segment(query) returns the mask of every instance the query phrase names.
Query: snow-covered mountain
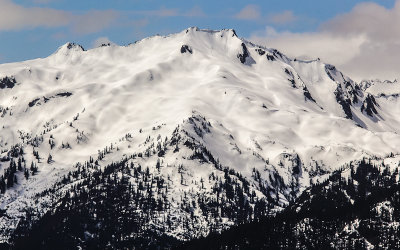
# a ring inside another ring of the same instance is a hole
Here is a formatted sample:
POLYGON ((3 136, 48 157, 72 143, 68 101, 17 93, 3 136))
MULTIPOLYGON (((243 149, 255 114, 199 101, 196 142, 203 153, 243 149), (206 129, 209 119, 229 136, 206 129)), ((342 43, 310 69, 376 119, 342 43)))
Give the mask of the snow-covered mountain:
POLYGON ((213 31, 190 28, 177 34, 151 37, 126 46, 103 46, 86 51, 79 45, 68 42, 47 58, 0 65, 0 174, 4 176, 0 181, 0 229, 2 239, 7 240, 27 214, 39 220, 46 212, 57 210, 65 197, 79 197, 84 193, 102 186, 103 181, 93 181, 94 176, 102 174, 126 182, 139 198, 147 197, 156 203, 144 210, 142 202, 126 207, 147 215, 147 229, 182 240, 206 235, 212 230, 219 231, 229 227, 281 209, 313 183, 324 181, 331 173, 347 163, 365 158, 384 158, 390 154, 398 154, 400 147, 400 83, 394 82, 365 81, 357 84, 333 66, 317 60, 303 61, 289 58, 277 50, 259 46, 238 37, 234 30, 213 31))

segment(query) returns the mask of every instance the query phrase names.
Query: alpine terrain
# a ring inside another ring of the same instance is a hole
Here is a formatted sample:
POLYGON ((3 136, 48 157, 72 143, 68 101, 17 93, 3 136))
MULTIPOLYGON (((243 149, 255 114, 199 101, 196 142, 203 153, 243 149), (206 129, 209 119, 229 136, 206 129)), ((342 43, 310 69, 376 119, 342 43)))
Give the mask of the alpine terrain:
POLYGON ((258 249, 301 248, 306 249, 349 248, 399 248, 400 204, 399 168, 400 160, 400 84, 395 81, 369 81, 355 82, 331 65, 318 60, 304 61, 288 57, 279 51, 254 44, 238 37, 234 30, 217 31, 189 28, 177 34, 150 37, 126 46, 107 44, 87 51, 78 44, 68 43, 46 58, 0 65, 0 240, 6 249, 116 249, 177 248, 258 249))

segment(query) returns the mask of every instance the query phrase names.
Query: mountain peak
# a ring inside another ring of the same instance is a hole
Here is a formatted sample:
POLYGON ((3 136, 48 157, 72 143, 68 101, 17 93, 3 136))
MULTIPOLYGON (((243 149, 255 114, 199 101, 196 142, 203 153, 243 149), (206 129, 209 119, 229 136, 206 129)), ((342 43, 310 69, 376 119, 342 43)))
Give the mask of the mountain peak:
POLYGON ((60 47, 59 47, 55 53, 56 54, 61 54, 68 55, 72 51, 77 52, 81 52, 86 50, 80 45, 76 43, 70 42, 68 42, 66 43, 60 47))
POLYGON ((81 45, 75 43, 69 42, 67 42, 67 43, 58 48, 56 52, 52 54, 49 58, 50 59, 52 63, 58 63, 63 64, 61 63, 69 62, 76 63, 82 52, 86 51, 85 50, 81 45), (68 58, 68 60, 64 59, 68 58))
POLYGON ((222 36, 227 34, 232 36, 233 37, 237 37, 236 31, 233 29, 223 29, 219 30, 205 29, 201 29, 197 27, 190 27, 185 30, 185 32, 186 34, 194 32, 214 33, 221 33, 221 37, 222 36))

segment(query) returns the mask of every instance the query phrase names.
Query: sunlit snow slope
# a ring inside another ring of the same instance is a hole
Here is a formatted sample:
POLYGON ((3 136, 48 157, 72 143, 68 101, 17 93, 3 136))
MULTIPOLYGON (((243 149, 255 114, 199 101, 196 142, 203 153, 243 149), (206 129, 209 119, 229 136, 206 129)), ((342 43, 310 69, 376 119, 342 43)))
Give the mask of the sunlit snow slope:
MULTIPOLYGON (((276 195, 273 206, 277 210, 311 184, 326 177, 329 173, 350 161, 372 156, 383 157, 391 153, 398 153, 400 146, 400 85, 395 81, 390 88, 378 86, 389 83, 373 82, 355 83, 334 67, 319 60, 307 61, 294 60, 273 49, 258 46, 239 38, 233 30, 212 31, 190 28, 179 33, 165 37, 157 36, 148 38, 127 46, 104 46, 86 51, 79 45, 68 43, 46 58, 0 65, 0 174, 7 170, 13 157, 16 161, 23 156, 28 170, 33 162, 38 168, 38 172, 25 179, 23 171, 16 171, 17 182, 0 195, 0 207, 4 213, 0 219, 3 237, 16 226, 26 206, 43 209, 51 202, 49 197, 34 198, 35 194, 50 188, 66 174, 91 157, 98 160, 99 167, 118 161, 128 155, 141 152, 146 155, 130 160, 136 164, 147 166, 157 175, 171 179, 172 191, 167 196, 179 216, 186 216, 179 206, 181 193, 200 193, 213 198, 213 181, 209 174, 223 176, 225 167, 233 170, 249 182, 258 199, 276 195), (190 156, 201 151, 206 160, 190 156), (101 153, 107 146, 109 152, 102 158, 101 153), (156 170, 157 161, 161 161, 162 169, 156 170), (272 188, 267 191, 260 186, 272 188)), ((199 228, 191 228, 195 234, 188 236, 178 227, 168 232, 179 239, 208 234, 210 220, 196 207, 199 228)), ((221 215, 224 226, 235 222, 221 215)))

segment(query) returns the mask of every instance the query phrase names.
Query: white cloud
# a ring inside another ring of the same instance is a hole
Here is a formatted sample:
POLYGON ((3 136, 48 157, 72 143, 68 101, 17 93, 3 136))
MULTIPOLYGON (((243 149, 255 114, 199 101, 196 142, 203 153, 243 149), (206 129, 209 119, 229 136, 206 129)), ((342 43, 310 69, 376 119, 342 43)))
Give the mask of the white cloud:
POLYGON ((185 12, 186 11, 181 11, 178 9, 172 9, 164 8, 148 10, 127 11, 126 14, 131 15, 140 16, 148 18, 153 17, 161 18, 176 17, 205 17, 206 15, 203 11, 200 6, 194 6, 193 8, 185 12))
POLYGON ((54 27, 67 26, 73 16, 70 13, 63 11, 47 8, 26 8, 22 6, 15 4, 9 0, 0 0, 0 31, 9 30, 18 30, 26 28, 45 27, 54 27))
POLYGON ((117 18, 119 17, 119 13, 115 11, 111 10, 106 10, 102 11, 89 11, 82 15, 77 16, 71 21, 72 25, 72 31, 79 34, 83 34, 94 33, 100 31, 109 27, 116 22, 117 18))
POLYGON ((271 27, 267 27, 265 31, 256 33, 251 36, 250 40, 262 44, 278 49, 292 57, 307 59, 320 57, 322 59, 329 62, 334 62, 337 64, 342 64, 353 58, 354 54, 360 53, 360 46, 365 42, 365 36, 340 37, 328 32, 301 33, 283 32, 278 32, 271 27))
POLYGON ((375 78, 387 79, 400 78, 400 69, 398 66, 398 62, 400 54, 400 24, 400 0, 397 0, 393 8, 389 9, 374 3, 362 3, 357 5, 349 12, 338 16, 322 24, 318 30, 314 32, 304 33, 276 32, 273 28, 268 27, 263 31, 253 33, 249 39, 255 42, 264 44, 269 47, 274 47, 293 57, 302 57, 307 56, 315 58, 319 57, 324 61, 334 64, 345 73, 356 80, 375 78))
POLYGON ((297 17, 292 13, 294 12, 290 11, 286 10, 288 11, 284 11, 281 13, 274 14, 268 17, 268 21, 275 24, 286 24, 291 23, 297 20, 297 17))
POLYGON ((64 32, 57 32, 53 34, 52 33, 51 37, 56 40, 62 40, 67 38, 67 34, 64 32))
POLYGON ((170 17, 177 16, 181 15, 177 9, 172 9, 162 8, 160 9, 152 10, 148 10, 132 11, 131 13, 139 15, 147 16, 160 17, 170 17))
POLYGON ((31 0, 34 2, 32 3, 41 4, 46 4, 56 1, 54 0, 31 0))
POLYGON ((111 10, 99 11, 90 11, 78 14, 72 12, 41 7, 26 7, 14 3, 10 0, 0 0, 0 31, 8 31, 30 29, 40 27, 50 28, 63 27, 69 27, 72 31, 80 34, 84 34, 96 32, 108 27, 118 18, 119 13, 111 10))
POLYGON ((298 17, 294 15, 293 11, 287 10, 280 13, 276 13, 264 15, 261 14, 261 8, 257 5, 251 4, 246 6, 242 9, 234 16, 236 19, 252 21, 256 21, 273 24, 278 25, 283 25, 287 24, 292 23, 297 20, 298 20, 298 17))
POLYGON ((255 5, 246 5, 241 11, 235 15, 235 18, 245 20, 257 20, 261 18, 261 15, 259 6, 255 5))
POLYGON ((206 15, 202 9, 198 6, 194 6, 193 8, 188 11, 189 12, 184 13, 184 16, 189 17, 205 17, 206 15))
MULTIPOLYGON (((63 27, 74 33, 79 35, 86 34, 95 33, 108 28, 113 25, 117 25, 124 26, 128 24, 134 27, 140 27, 147 25, 149 18, 164 18, 180 16, 183 17, 195 17, 206 16, 200 7, 196 6, 191 9, 187 12, 182 12, 177 9, 173 9, 163 8, 146 10, 130 11, 100 10, 93 10, 81 12, 67 11, 43 7, 26 7, 22 5, 14 3, 13 0, 0 0, 0 32, 5 31, 14 31, 38 28, 58 28, 63 27), (138 19, 138 16, 144 17, 138 19)), ((52 2, 57 0, 29 0, 34 3, 39 4, 44 4, 52 2)), ((57 33, 54 37, 57 39, 61 33, 57 33)))

